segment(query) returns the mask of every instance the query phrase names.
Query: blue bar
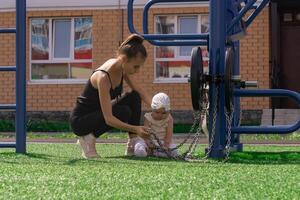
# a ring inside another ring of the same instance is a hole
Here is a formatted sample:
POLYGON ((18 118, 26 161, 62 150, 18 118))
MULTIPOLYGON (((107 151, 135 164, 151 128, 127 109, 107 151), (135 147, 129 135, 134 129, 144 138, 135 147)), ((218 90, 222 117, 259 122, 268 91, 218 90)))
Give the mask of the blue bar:
POLYGON ((145 39, 150 40, 188 40, 195 39, 195 40, 199 39, 204 40, 208 40, 209 38, 209 34, 144 34, 142 35, 145 39))
POLYGON ((26 0, 16 0, 16 58, 16 114, 16 153, 26 153, 26 0))
POLYGON ((269 2, 271 0, 263 0, 260 4, 255 10, 248 18, 245 23, 246 24, 246 28, 247 27, 252 23, 255 18, 262 10, 269 2))
POLYGON ((16 29, 14 28, 0 28, 0 33, 16 33, 16 29))
POLYGON ((201 40, 193 41, 160 41, 152 40, 148 40, 149 43, 156 46, 204 46, 208 44, 208 42, 206 41, 201 40))
MULTIPOLYGON (((300 127, 300 118, 298 122, 291 125, 268 126, 250 126, 232 127, 232 132, 236 134, 252 134, 259 133, 272 134, 276 133, 276 134, 280 133, 282 134, 291 133, 298 130, 300 127)), ((243 90, 237 89, 233 92, 235 96, 246 97, 267 97, 265 96, 272 97, 289 97, 295 100, 300 104, 300 94, 296 92, 288 90, 281 89, 277 89, 255 90, 243 90)))
POLYGON ((0 71, 16 71, 16 67, 14 66, 0 66, 0 71))
MULTIPOLYGON (((209 72, 211 76, 224 75, 225 73, 225 53, 226 33, 227 21, 226 19, 227 1, 223 0, 210 0, 209 14, 210 22, 210 27, 209 48, 209 56, 210 60, 209 65, 209 72)), ((212 126, 209 126, 209 143, 213 142, 211 149, 211 151, 208 156, 212 158, 223 158, 225 155, 224 149, 226 144, 226 128, 225 111, 224 109, 225 105, 225 101, 224 84, 220 83, 218 91, 216 85, 212 82, 210 82, 209 89, 209 100, 210 104, 209 109, 209 124, 213 124, 213 120, 214 116, 213 109, 215 107, 215 103, 217 104, 216 123, 215 134, 213 133, 212 126), (218 92, 218 102, 215 101, 218 92), (213 140, 212 134, 214 134, 214 140, 213 140)))
POLYGON ((128 22, 128 27, 130 32, 133 33, 137 33, 137 32, 134 27, 133 22, 133 1, 135 0, 128 0, 127 12, 128 22))
MULTIPOLYGON (((142 36, 147 40, 153 45, 160 46, 190 46, 207 45, 208 43, 207 41, 203 41, 204 38, 204 40, 208 40, 209 36, 208 34, 157 34, 141 34, 136 31, 133 24, 133 4, 134 0, 129 0, 128 3, 128 27, 130 32, 138 34, 142 36), (188 41, 155 41, 157 40, 190 40, 188 41)), ((187 2, 183 0, 154 0, 148 2, 147 5, 149 4, 149 9, 151 5, 157 3, 178 2, 187 2)), ((202 0, 200 0, 187 0, 190 2, 198 2, 202 0)), ((146 22, 143 22, 143 27, 148 26, 148 23, 144 24, 146 22)), ((144 30, 144 33, 149 33, 147 29, 146 32, 144 30)), ((149 12, 144 12, 144 16, 145 15, 149 12)), ((148 16, 145 17, 148 18, 148 16)))
POLYGON ((14 143, 0 143, 0 148, 15 148, 16 146, 16 144, 14 143))
POLYGON ((10 110, 15 110, 16 108, 16 104, 0 104, 0 109, 4 109, 3 110, 5 109, 10 110))
MULTIPOLYGON (((143 13, 143 30, 144 34, 148 34, 148 13, 151 6, 158 3, 175 2, 199 2, 199 0, 151 0, 149 1, 148 1, 144 8, 143 13)), ((208 34, 199 34, 195 35, 187 34, 183 34, 179 35, 175 35, 176 37, 172 39, 208 39, 208 34)), ((149 40, 157 39, 161 40, 169 37, 168 36, 164 38, 161 37, 157 38, 149 38, 149 40)), ((164 34, 159 34, 164 36, 166 35, 164 34)), ((168 35, 170 36, 169 33, 168 35)))
POLYGON ((229 33, 232 29, 236 23, 238 23, 246 13, 247 12, 251 9, 253 5, 256 1, 257 0, 250 0, 245 6, 238 14, 231 22, 228 28, 227 29, 227 33, 229 33))

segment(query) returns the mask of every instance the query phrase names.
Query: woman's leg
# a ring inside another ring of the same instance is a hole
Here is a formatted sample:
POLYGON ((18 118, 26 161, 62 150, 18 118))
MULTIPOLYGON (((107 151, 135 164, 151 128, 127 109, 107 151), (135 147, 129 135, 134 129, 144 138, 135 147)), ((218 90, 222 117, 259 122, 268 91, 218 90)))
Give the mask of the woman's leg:
MULTIPOLYGON (((113 128, 106 124, 102 111, 101 113, 101 110, 98 111, 92 112, 80 117, 75 117, 75 119, 71 120, 71 125, 74 133, 78 136, 84 136, 93 133, 95 137, 98 137, 109 130, 113 128)), ((114 116, 120 120, 126 123, 128 123, 131 117, 132 113, 131 109, 128 106, 124 105, 117 105, 119 104, 112 106, 112 111, 114 116)))
MULTIPOLYGON (((113 128, 106 124, 103 116, 101 112, 100 111, 96 111, 74 120, 72 120, 72 126, 75 134, 79 136, 78 143, 80 144, 82 151, 82 156, 85 158, 90 158, 99 157, 97 153, 95 145, 96 143, 96 137, 97 137, 113 128)), ((113 113, 113 115, 122 121, 128 123, 128 122, 131 117, 131 111, 129 107, 125 105, 114 105, 112 109, 113 113)))
MULTIPOLYGON (((71 116, 71 125, 73 130, 76 135, 83 137, 91 134, 96 138, 113 128, 106 124, 104 118, 103 113, 99 110, 79 117, 75 116, 71 116)), ((133 92, 127 93, 120 98, 116 103, 114 103, 112 107, 113 115, 122 121, 128 123, 132 125, 140 125, 141 107, 141 100, 139 94, 134 91, 133 92)), ((136 137, 136 133, 129 133, 129 143, 131 144, 130 139, 136 137)), ((91 143, 82 146, 86 146, 90 147, 95 145, 94 138, 91 143)), ((133 145, 129 145, 129 150, 133 153, 134 149, 133 145)), ((84 142, 85 138, 82 138, 84 142)))
MULTIPOLYGON (((120 98, 116 104, 119 105, 127 105, 131 111, 132 114, 128 122, 129 124, 134 125, 140 125, 141 111, 141 99, 139 95, 136 91, 131 91, 133 92, 126 93, 120 98)), ((129 138, 127 143, 127 147, 125 153, 125 155, 134 155, 134 139, 138 136, 134 133, 129 132, 128 134, 129 138)))

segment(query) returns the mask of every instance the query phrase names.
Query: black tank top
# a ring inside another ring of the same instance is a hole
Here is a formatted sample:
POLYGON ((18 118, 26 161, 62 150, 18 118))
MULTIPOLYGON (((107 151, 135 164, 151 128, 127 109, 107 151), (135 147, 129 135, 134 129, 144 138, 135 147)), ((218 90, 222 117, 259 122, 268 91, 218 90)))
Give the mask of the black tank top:
MULTIPOLYGON (((92 84, 90 79, 89 79, 84 89, 83 93, 79 96, 77 98, 76 105, 74 110, 74 114, 84 114, 96 111, 100 109, 100 105, 99 94, 98 89, 94 88, 92 84)), ((110 75, 107 71, 99 69, 98 69, 93 72, 93 73, 97 71, 101 71, 107 74, 111 84, 110 92, 110 96, 112 100, 117 99, 121 96, 123 88, 123 73, 122 76, 121 81, 119 85, 114 89, 112 89, 112 82, 110 76, 110 75)))

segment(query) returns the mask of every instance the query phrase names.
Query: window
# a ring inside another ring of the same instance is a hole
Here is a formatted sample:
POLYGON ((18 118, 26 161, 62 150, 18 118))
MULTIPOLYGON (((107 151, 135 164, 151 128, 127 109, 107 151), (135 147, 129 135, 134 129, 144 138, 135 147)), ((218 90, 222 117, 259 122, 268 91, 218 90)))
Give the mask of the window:
POLYGON ((91 17, 84 17, 82 18, 63 18, 31 19, 31 55, 30 59, 31 69, 30 71, 31 81, 62 82, 78 81, 82 80, 86 81, 92 72, 92 21, 91 17))
MULTIPOLYGON (((191 53, 193 46, 187 46, 173 47, 155 47, 155 56, 154 60, 155 64, 155 81, 160 82, 187 82, 188 78, 190 74, 190 67, 191 53)), ((177 16, 173 15, 167 15, 163 16, 155 16, 155 34, 183 34, 206 33, 209 31, 208 20, 208 15, 181 15, 177 16)), ((203 55, 204 65, 206 72, 208 69, 208 53, 206 47, 202 47, 203 55)))

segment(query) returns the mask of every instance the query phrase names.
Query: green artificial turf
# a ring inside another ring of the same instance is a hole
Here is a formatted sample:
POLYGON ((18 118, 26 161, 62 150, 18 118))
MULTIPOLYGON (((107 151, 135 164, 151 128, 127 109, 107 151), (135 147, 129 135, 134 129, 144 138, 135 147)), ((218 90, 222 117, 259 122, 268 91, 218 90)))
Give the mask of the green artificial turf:
MULTIPOLYGON (((245 145, 244 152, 240 153, 232 153, 229 160, 225 163, 214 160, 209 160, 205 162, 191 163, 150 157, 142 159, 124 156, 125 144, 97 144, 97 149, 103 158, 90 160, 81 159, 79 147, 74 144, 38 144, 34 143, 27 146, 27 155, 15 154, 13 149, 0 149, 0 199, 68 199, 148 199, 252 199, 300 199, 300 146, 287 147, 269 146, 251 146, 245 145)), ((203 155, 205 146, 201 146, 196 153, 200 159, 203 155)))
MULTIPOLYGON (((241 135, 240 137, 242 142, 253 141, 300 141, 300 132, 293 132, 295 133, 285 134, 249 134, 241 135)), ((47 139, 51 138, 62 139, 69 139, 76 138, 75 134, 71 132, 52 132, 54 133, 46 132, 27 132, 27 138, 30 139, 47 139)), ((116 132, 112 133, 106 133, 100 136, 100 139, 126 139, 128 138, 128 134, 123 132, 116 132)), ((15 138, 15 133, 10 132, 6 133, 0 132, 0 139, 3 138, 15 138)), ((174 136, 179 135, 176 133, 174 133, 174 136)), ((205 136, 203 135, 203 137, 207 137, 205 136)))

